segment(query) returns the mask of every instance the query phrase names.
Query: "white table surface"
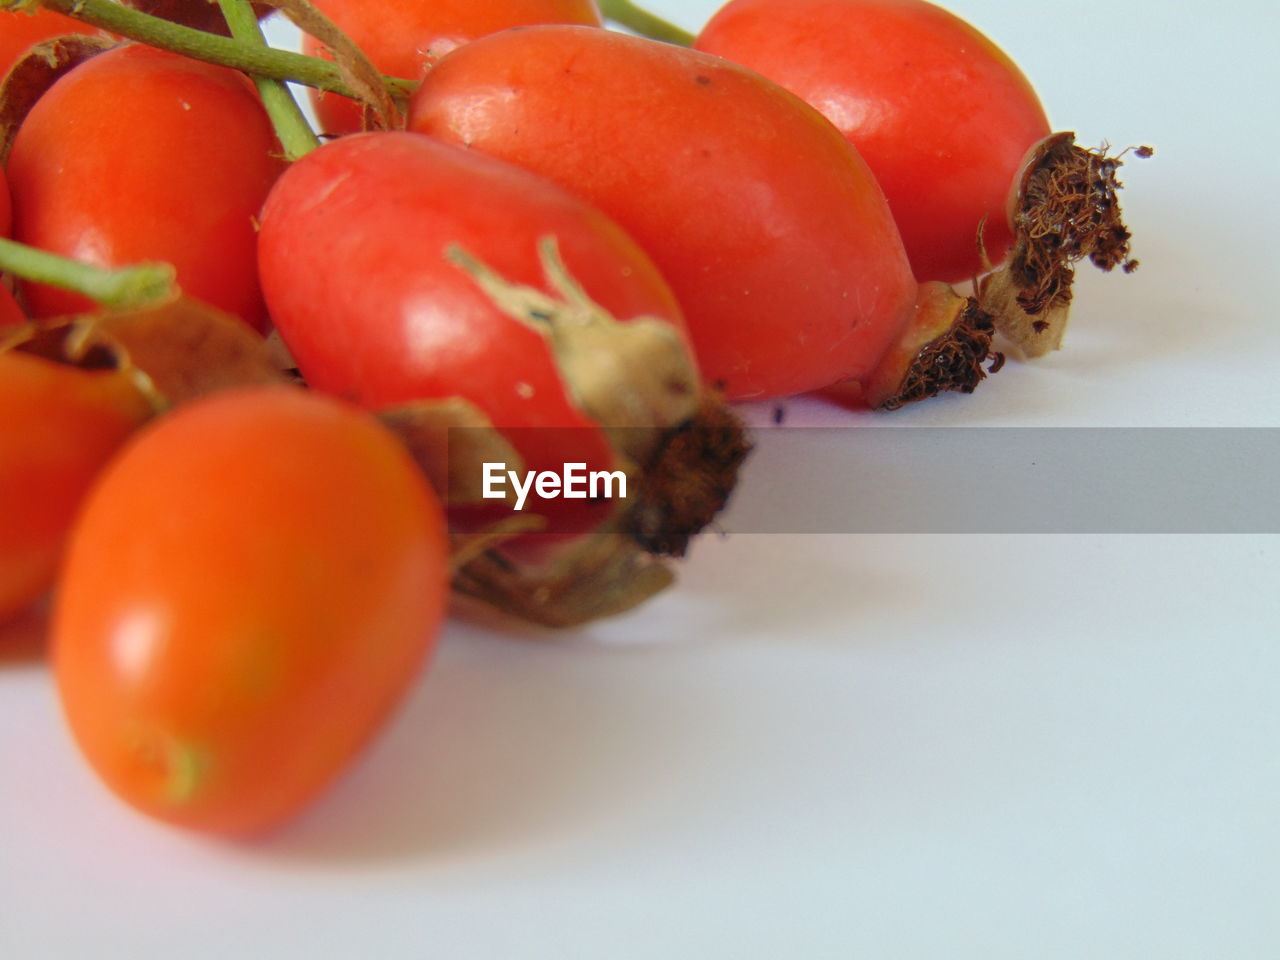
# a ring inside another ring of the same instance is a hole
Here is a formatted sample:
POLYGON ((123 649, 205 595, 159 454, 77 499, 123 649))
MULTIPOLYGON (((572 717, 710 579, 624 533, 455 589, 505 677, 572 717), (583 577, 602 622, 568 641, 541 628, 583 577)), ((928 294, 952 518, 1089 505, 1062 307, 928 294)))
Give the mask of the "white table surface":
MULTIPOLYGON (((813 958, 1273 958, 1280 955, 1280 541, 1274 536, 739 536, 700 542, 677 588, 635 614, 557 638, 472 622, 450 622, 434 666, 385 735, 340 786, 284 833, 258 845, 223 845, 161 828, 116 803, 81 762, 64 731, 46 669, 12 633, 0 649, 0 957, 72 957, 813 958)), ((1013 53, 1040 89, 1053 122, 1091 143, 1155 144, 1157 158, 1127 166, 1125 204, 1143 266, 1133 277, 1085 275, 1066 351, 1033 365, 1013 364, 971 398, 946 398, 896 414, 894 426, 1280 426, 1280 317, 1270 289, 1279 271, 1276 123, 1262 118, 1280 87, 1280 17, 1271 3, 1035 2, 959 0, 951 5, 1013 53)), ((788 424, 864 427, 891 421, 806 401, 788 403, 788 424)), ((712 2, 653 2, 652 7, 696 28, 712 2)), ((802 475, 753 479, 798 486, 802 475)))

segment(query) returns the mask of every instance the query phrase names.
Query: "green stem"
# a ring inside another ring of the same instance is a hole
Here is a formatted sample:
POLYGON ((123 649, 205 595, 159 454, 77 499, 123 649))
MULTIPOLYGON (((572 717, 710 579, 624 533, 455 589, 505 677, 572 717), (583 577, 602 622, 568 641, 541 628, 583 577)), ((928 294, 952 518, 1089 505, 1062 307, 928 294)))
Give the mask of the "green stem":
POLYGON ((177 293, 174 268, 168 263, 145 263, 118 269, 109 269, 63 257, 0 237, 0 270, 28 280, 73 291, 108 307, 122 309, 142 306, 171 297, 177 293))
MULTIPOLYGON (((335 65, 323 59, 252 44, 190 28, 134 10, 112 0, 39 0, 39 5, 124 37, 200 60, 237 69, 255 76, 294 82, 354 98, 356 94, 347 87, 335 65)), ((411 81, 390 77, 383 77, 389 91, 394 98, 406 99, 417 86, 411 81)), ((32 7, 32 0, 0 0, 0 10, 15 11, 32 7)))
MULTIPOLYGON (((265 110, 271 119, 287 160, 294 161, 319 146, 319 141, 284 81, 255 76, 255 83, 258 88, 265 110)), ((218 0, 221 10, 234 39, 266 49, 267 44, 256 15, 249 0, 218 0)))
POLYGON ((695 39, 694 35, 638 6, 630 0, 600 0, 599 7, 606 17, 648 38, 683 46, 691 46, 695 39))

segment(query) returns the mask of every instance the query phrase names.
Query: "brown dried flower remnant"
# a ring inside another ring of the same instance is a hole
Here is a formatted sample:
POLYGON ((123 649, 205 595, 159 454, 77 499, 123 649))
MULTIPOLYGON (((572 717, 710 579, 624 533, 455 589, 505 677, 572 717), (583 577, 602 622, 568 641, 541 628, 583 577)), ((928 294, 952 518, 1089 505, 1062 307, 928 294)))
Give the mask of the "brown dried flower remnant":
POLYGON ((891 411, 911 403, 930 398, 947 391, 971 394, 987 375, 998 371, 1004 364, 1003 354, 991 354, 990 347, 994 329, 992 317, 981 308, 976 300, 970 298, 954 325, 944 334, 924 346, 908 371, 897 394, 880 402, 876 409, 891 411), (981 366, 990 356, 993 362, 989 372, 981 366))
POLYGON ((705 528, 713 517, 725 507, 736 484, 739 470, 752 449, 739 420, 712 394, 705 394, 699 413, 685 423, 665 434, 652 460, 644 468, 638 501, 624 519, 624 530, 649 553, 659 556, 681 557, 686 554, 691 538, 705 528))
POLYGON ((670 584, 674 576, 662 558, 684 556, 692 536, 707 526, 726 503, 736 483, 737 472, 750 449, 742 424, 716 392, 701 385, 693 358, 681 333, 664 320, 642 317, 620 321, 594 302, 567 270, 553 237, 546 237, 539 249, 549 292, 508 281, 459 246, 451 247, 446 254, 502 311, 544 335, 569 398, 587 418, 600 425, 609 441, 618 467, 635 480, 628 498, 618 501, 612 516, 593 532, 534 560, 503 548, 482 550, 455 572, 454 590, 529 621, 552 627, 573 626, 629 609, 670 584))
MULTIPOLYGON (((980 286, 981 305, 992 315, 997 329, 1030 356, 1041 356, 1060 347, 1071 299, 1076 263, 1086 258, 1104 272, 1120 267, 1128 274, 1139 266, 1130 251, 1131 234, 1123 222, 1117 194, 1122 185, 1116 176, 1124 155, 1111 156, 1104 149, 1092 150, 1078 145, 1072 132, 1052 134, 1033 149, 1023 169, 1012 221, 1017 239, 1008 266, 985 279, 980 286)), ((1135 149, 1134 155, 1145 158, 1155 154, 1149 146, 1135 149)))

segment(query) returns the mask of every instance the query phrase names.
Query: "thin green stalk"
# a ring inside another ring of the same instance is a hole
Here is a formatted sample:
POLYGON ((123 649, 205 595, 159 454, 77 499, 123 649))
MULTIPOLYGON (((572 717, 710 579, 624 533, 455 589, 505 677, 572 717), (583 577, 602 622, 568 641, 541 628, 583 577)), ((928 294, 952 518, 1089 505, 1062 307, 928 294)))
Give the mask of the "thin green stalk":
POLYGON ((629 0, 600 0, 599 7, 606 17, 648 38, 683 46, 691 46, 695 39, 694 35, 671 23, 647 11, 629 0))
MULTIPOLYGON (((287 160, 294 161, 319 146, 319 141, 284 81, 255 76, 254 81, 258 88, 265 110, 270 117, 287 160)), ((267 44, 256 15, 249 0, 218 0, 221 10, 234 39, 266 49, 267 44)))
MULTIPOLYGON (((338 68, 328 61, 291 52, 252 44, 190 28, 134 10, 112 0, 38 0, 38 5, 119 35, 200 60, 237 69, 255 76, 294 82, 351 97, 357 97, 342 80, 338 68)), ((398 78, 383 77, 389 91, 396 99, 406 99, 417 86, 414 82, 398 78)), ((31 8, 34 0, 0 0, 0 10, 13 11, 31 8)))
POLYGON ((0 270, 31 281, 47 284, 78 293, 108 307, 120 309, 139 307, 176 295, 175 269, 168 263, 145 263, 118 269, 109 269, 66 258, 0 237, 0 270))

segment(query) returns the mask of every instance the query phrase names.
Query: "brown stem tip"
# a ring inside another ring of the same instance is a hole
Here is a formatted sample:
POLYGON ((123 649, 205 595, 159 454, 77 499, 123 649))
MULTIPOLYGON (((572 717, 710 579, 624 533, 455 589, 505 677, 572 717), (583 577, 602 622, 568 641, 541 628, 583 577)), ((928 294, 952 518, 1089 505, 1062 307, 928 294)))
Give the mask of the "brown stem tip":
MULTIPOLYGON (((891 411, 913 402, 930 398, 949 391, 971 394, 988 373, 983 365, 989 356, 994 327, 991 316, 979 307, 977 301, 970 298, 960 316, 947 332, 925 345, 909 369, 897 394, 882 401, 876 409, 891 411)), ((995 354, 991 373, 1003 366, 1003 355, 995 354)))
POLYGON ((37 101, 58 79, 95 55, 116 45, 117 41, 105 37, 76 34, 52 38, 35 45, 22 57, 15 62, 7 74, 0 73, 0 128, 0 167, 6 162, 19 128, 37 101))
POLYGON ((962 297, 944 283, 921 283, 913 316, 862 386, 864 400, 872 409, 889 411, 949 391, 972 393, 989 372, 995 372, 1003 364, 1003 357, 990 351, 994 329, 991 315, 973 298, 962 297), (983 368, 989 358, 993 361, 990 371, 983 368))
POLYGON ((644 473, 638 499, 623 519, 624 531, 648 552, 658 556, 681 557, 686 554, 691 538, 704 529, 725 506, 737 482, 738 471, 752 449, 741 421, 714 395, 706 395, 696 416, 665 433, 644 473))
MULTIPOLYGON (((1017 184, 1010 218, 1017 238, 1007 266, 981 283, 982 306, 993 315, 997 329, 1030 356, 1040 356, 1060 347, 1065 327, 1077 262, 1087 258, 1104 272, 1120 267, 1128 274, 1139 266, 1130 251, 1131 234, 1124 223, 1117 193, 1122 186, 1116 175, 1125 152, 1115 156, 1076 145, 1074 133, 1066 132, 1049 135, 1030 151, 1017 184)), ((1133 150, 1136 156, 1146 158, 1155 153, 1149 146, 1133 150)))

